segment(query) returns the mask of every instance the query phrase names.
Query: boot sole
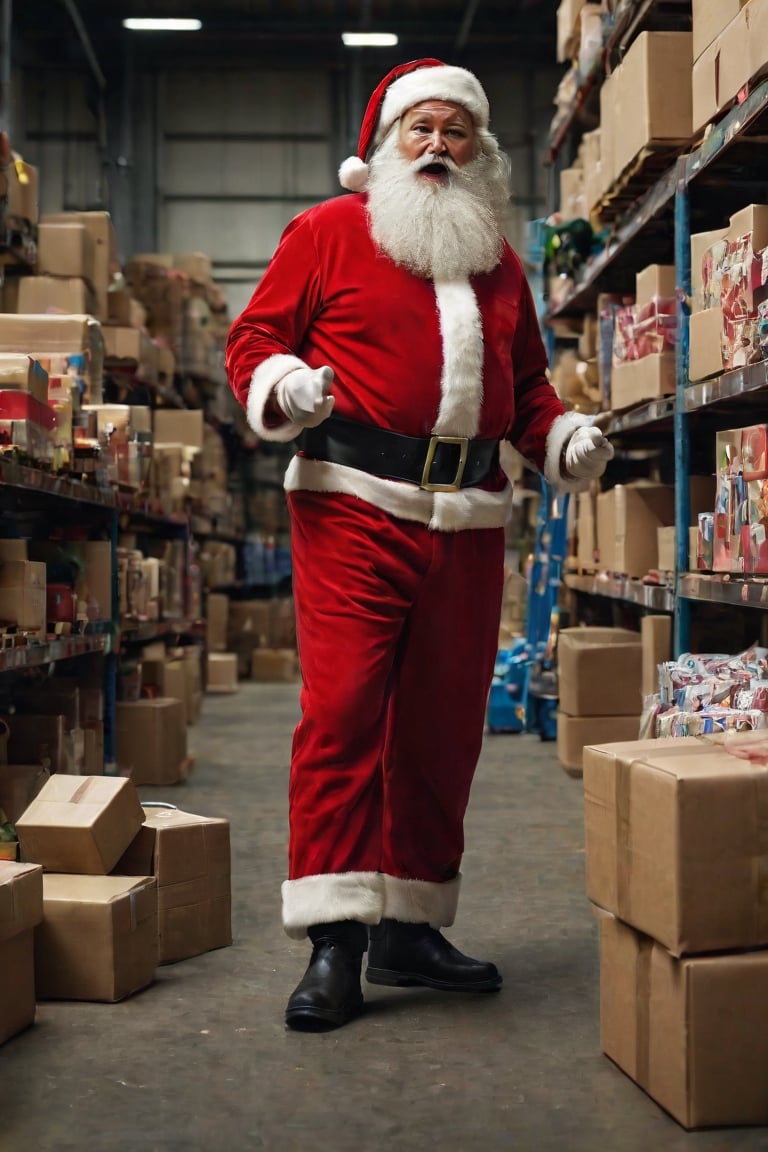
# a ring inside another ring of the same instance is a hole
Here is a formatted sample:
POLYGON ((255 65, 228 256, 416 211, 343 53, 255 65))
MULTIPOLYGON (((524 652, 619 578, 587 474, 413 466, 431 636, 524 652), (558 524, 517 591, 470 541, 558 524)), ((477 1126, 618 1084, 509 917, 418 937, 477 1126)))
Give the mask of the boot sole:
POLYGON ((285 1024, 293 1030, 307 1032, 325 1032, 341 1027, 359 1015, 363 1007, 363 1000, 357 1005, 343 1011, 335 1011, 330 1009, 303 1007, 292 1009, 287 1009, 285 1013, 285 1024))
POLYGON ((502 977, 500 976, 472 983, 462 982, 442 981, 416 973, 367 967, 365 977, 368 983, 379 985, 395 987, 406 987, 423 986, 442 991, 473 992, 485 993, 499 990, 502 984, 502 977))

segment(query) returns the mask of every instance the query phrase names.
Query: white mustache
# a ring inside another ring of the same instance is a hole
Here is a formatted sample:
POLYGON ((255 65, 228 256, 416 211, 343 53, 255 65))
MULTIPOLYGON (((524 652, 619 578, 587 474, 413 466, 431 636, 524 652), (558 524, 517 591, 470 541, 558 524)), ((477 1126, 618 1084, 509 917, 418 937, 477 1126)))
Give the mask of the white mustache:
POLYGON ((444 167, 448 172, 455 173, 459 171, 459 167, 447 156, 430 157, 426 155, 413 161, 410 166, 412 171, 418 172, 425 168, 438 164, 444 167))

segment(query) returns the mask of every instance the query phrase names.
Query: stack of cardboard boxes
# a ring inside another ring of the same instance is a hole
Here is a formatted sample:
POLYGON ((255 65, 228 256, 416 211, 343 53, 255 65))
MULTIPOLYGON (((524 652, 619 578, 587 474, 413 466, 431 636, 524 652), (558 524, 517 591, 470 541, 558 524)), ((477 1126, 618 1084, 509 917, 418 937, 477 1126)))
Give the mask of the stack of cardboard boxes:
POLYGON ((296 681, 299 676, 293 599, 288 596, 278 596, 260 600, 238 600, 219 593, 210 593, 207 598, 207 691, 217 693, 235 692, 238 687, 238 680, 249 678, 256 681, 296 681))
POLYGON ((600 934, 600 1029, 602 1050, 686 1128, 768 1123, 768 921, 763 880, 765 849, 762 814, 768 801, 765 733, 760 732, 703 742, 695 737, 588 746, 584 752, 584 784, 587 896, 598 911, 600 934))
POLYGON ((133 783, 124 779, 79 779, 61 775, 52 777, 16 822, 25 864, 0 863, 0 949, 4 977, 0 991, 0 1043, 35 1021, 35 999, 70 999, 115 1002, 151 984, 158 964, 172 963, 231 943, 230 849, 228 821, 189 814, 173 809, 142 809, 133 783))

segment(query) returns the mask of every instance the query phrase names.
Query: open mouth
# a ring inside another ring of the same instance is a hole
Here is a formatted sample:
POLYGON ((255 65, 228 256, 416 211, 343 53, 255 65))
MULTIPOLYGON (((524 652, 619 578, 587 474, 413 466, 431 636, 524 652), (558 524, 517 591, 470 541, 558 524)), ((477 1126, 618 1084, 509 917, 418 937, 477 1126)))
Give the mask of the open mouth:
POLYGON ((439 162, 434 162, 420 169, 421 174, 436 176, 444 176, 448 174, 448 170, 446 166, 439 162))

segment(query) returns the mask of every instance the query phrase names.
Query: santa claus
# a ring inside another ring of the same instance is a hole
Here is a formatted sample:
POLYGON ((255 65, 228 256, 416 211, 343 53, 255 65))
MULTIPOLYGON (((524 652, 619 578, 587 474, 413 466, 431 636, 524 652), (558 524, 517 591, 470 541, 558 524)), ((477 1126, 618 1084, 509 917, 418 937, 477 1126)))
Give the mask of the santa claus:
POLYGON ((554 484, 573 487, 602 472, 613 449, 585 416, 566 412, 546 376, 547 362, 532 298, 519 260, 503 238, 502 219, 509 195, 508 165, 489 129, 488 99, 476 77, 463 69, 425 58, 396 68, 376 88, 365 112, 357 153, 340 168, 341 183, 356 194, 332 199, 293 219, 249 304, 230 330, 227 352, 228 378, 255 431, 266 440, 299 441, 285 480, 292 526, 293 583, 302 676, 301 715, 293 740, 289 790, 289 873, 282 892, 284 930, 314 943, 309 966, 287 1004, 287 1025, 306 1030, 339 1027, 362 1009, 361 959, 368 950, 367 982, 487 993, 502 984, 495 965, 462 955, 439 931, 454 921, 460 886, 464 815, 481 746, 488 691, 496 655, 510 486, 499 462, 499 445, 508 440, 554 484))

